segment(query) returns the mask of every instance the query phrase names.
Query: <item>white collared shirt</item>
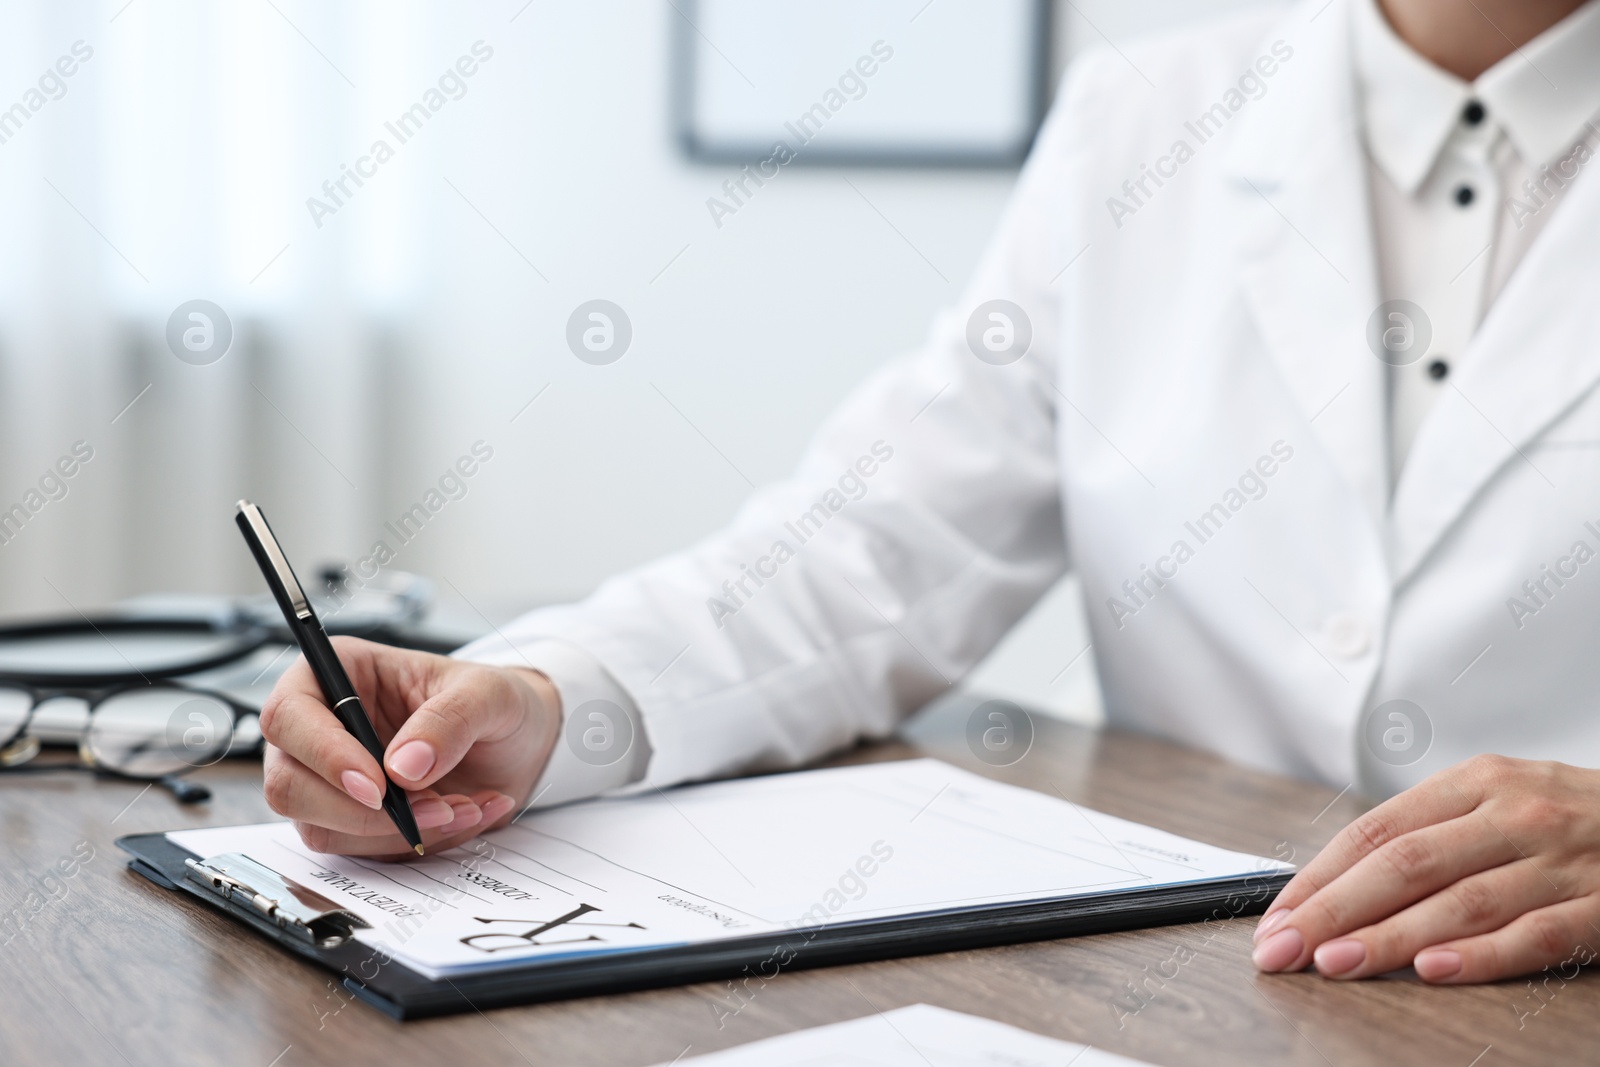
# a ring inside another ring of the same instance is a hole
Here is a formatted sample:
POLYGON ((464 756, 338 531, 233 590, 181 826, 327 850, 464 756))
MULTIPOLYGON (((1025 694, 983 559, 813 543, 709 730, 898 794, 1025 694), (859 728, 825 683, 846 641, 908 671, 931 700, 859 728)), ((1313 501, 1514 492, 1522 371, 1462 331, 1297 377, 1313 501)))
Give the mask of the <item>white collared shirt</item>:
POLYGON ((1410 447, 1440 392, 1449 388, 1456 363, 1505 283, 1555 212, 1571 180, 1593 156, 1600 137, 1595 120, 1600 110, 1600 0, 1594 0, 1534 40, 1511 53, 1470 84, 1432 65, 1398 37, 1378 8, 1378 0, 1354 2, 1353 54, 1368 153, 1379 279, 1383 301, 1407 300, 1421 308, 1427 321, 1408 323, 1418 341, 1425 329, 1432 339, 1412 363, 1392 368, 1390 380, 1391 487, 1398 483, 1410 447))

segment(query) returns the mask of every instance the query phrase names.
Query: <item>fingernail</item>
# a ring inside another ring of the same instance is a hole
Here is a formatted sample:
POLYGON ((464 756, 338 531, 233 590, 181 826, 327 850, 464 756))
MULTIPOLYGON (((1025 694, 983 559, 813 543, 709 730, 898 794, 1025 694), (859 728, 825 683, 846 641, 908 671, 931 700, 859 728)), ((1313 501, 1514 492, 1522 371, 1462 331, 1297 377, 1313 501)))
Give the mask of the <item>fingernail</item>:
POLYGON ((1331 977, 1345 974, 1359 967, 1366 960, 1367 952, 1365 943, 1351 937, 1322 944, 1314 953, 1314 960, 1318 971, 1324 975, 1331 977))
POLYGON ((1253 933, 1253 942, 1258 943, 1268 934, 1280 926, 1288 918, 1293 908, 1284 908, 1269 915, 1259 922, 1253 933))
POLYGON ((418 781, 426 775, 434 764, 436 757, 431 745, 421 740, 413 740, 403 745, 389 757, 389 767, 403 777, 412 781, 418 781))
POLYGON ((372 780, 359 772, 352 769, 342 773, 340 780, 346 792, 360 803, 375 810, 382 808, 382 792, 372 780))
POLYGON ((482 819, 486 822, 492 822, 502 817, 510 811, 515 804, 515 800, 510 796, 503 794, 498 794, 487 802, 482 809, 482 819))
POLYGON ((447 835, 472 827, 482 821, 484 812, 475 804, 464 804, 453 808, 453 817, 451 821, 440 828, 441 832, 447 835))
POLYGON ((455 815, 450 805, 443 800, 430 798, 415 802, 412 806, 413 814, 419 828, 426 829, 444 826, 453 820, 455 815))
POLYGON ((1252 955, 1253 963, 1261 970, 1267 972, 1281 971, 1291 965, 1302 955, 1304 948, 1304 941, 1299 931, 1292 928, 1288 928, 1273 934, 1256 947, 1252 955))
POLYGON ((1437 981, 1450 978, 1460 973, 1463 963, 1461 955, 1457 951, 1446 949, 1430 949, 1418 954, 1415 958, 1413 966, 1419 976, 1427 981, 1437 981))

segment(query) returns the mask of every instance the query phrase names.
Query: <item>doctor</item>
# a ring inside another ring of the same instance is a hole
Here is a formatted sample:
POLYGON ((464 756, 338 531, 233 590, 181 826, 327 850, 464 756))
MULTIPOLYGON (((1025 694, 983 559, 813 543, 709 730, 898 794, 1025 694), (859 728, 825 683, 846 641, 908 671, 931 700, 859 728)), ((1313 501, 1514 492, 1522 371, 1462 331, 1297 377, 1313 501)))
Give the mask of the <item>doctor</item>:
MULTIPOLYGON (((962 301, 937 321, 924 347, 870 378, 823 427, 794 477, 756 495, 726 529, 686 552, 609 581, 584 603, 538 611, 448 659, 349 642, 340 650, 390 741, 385 766, 414 792, 431 847, 450 845, 507 820, 515 809, 647 780, 656 785, 802 762, 893 726, 968 671, 1069 567, 1081 575, 1109 719, 1257 766, 1392 798, 1349 826, 1283 890, 1258 928, 1257 966, 1357 979, 1411 964, 1426 982, 1478 982, 1594 960, 1600 940, 1600 442, 1600 178, 1588 172, 1600 144, 1600 0, 1310 0, 1074 63, 993 243, 962 301)), ((324 710, 303 664, 286 674, 264 712, 267 798, 318 851, 404 853, 380 807, 379 768, 324 710)))

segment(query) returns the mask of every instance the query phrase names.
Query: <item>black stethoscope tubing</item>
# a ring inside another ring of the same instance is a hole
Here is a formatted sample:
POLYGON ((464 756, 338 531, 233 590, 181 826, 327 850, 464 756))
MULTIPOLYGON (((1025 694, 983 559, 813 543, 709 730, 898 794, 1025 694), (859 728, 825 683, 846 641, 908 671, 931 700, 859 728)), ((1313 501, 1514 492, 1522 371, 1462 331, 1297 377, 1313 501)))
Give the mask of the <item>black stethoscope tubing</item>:
POLYGON ((77 619, 26 623, 0 626, 0 648, 11 641, 32 641, 57 637, 81 637, 98 635, 110 641, 117 634, 180 633, 229 638, 218 650, 161 664, 143 665, 128 664, 127 669, 102 670, 66 669, 17 670, 0 668, 0 681, 33 686, 105 687, 169 679, 217 668, 245 658, 273 640, 269 629, 246 622, 222 623, 204 618, 169 618, 83 617, 77 619))
MULTIPOLYGON (((178 678, 235 663, 269 644, 294 645, 286 626, 263 626, 244 617, 221 619, 196 616, 174 617, 83 616, 68 619, 0 625, 0 648, 13 641, 97 635, 109 640, 117 634, 184 633, 231 639, 215 652, 148 666, 130 664, 127 669, 92 671, 79 668, 24 670, 0 668, 0 683, 59 688, 98 688, 178 678)), ((405 632, 384 623, 376 626, 343 631, 381 643, 444 655, 454 650, 461 642, 405 632)), ((341 633, 337 625, 328 625, 329 633, 341 633)))

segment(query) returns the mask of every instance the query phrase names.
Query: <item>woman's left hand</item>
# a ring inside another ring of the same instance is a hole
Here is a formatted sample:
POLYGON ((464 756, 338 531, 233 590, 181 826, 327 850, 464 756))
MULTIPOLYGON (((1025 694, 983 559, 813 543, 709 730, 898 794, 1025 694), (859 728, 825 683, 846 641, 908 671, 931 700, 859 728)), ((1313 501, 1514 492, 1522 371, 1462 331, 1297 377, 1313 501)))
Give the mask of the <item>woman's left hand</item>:
POLYGON ((1324 977, 1361 979, 1412 965, 1424 982, 1457 984, 1493 981, 1552 967, 1575 967, 1595 960, 1600 942, 1600 772, 1556 763, 1482 755, 1439 772, 1353 821, 1280 892, 1257 926, 1254 961, 1263 972, 1296 971, 1313 964, 1324 977))

